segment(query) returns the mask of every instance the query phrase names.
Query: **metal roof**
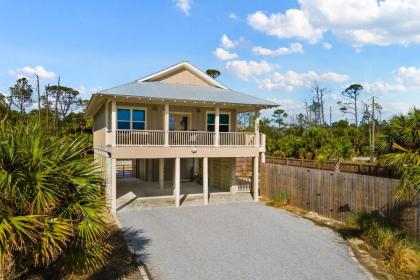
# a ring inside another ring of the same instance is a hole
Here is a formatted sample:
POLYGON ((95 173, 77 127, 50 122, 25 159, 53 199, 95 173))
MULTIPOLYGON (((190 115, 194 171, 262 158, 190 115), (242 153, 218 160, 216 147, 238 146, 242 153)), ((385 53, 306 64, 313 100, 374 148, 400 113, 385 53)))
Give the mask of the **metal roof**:
POLYGON ((224 103, 252 105, 271 107, 278 106, 276 103, 232 90, 219 88, 211 86, 201 86, 185 85, 161 82, 147 82, 136 81, 122 85, 99 91, 96 95, 100 94, 105 95, 118 97, 120 96, 154 98, 173 100, 201 101, 208 102, 224 103))

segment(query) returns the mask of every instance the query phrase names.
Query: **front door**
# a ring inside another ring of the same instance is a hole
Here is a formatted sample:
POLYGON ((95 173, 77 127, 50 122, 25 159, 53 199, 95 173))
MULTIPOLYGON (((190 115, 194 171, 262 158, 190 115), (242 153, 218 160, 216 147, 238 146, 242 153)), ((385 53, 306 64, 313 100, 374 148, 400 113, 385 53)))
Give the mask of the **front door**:
POLYGON ((169 130, 176 131, 188 131, 190 128, 190 118, 189 114, 175 113, 177 114, 170 114, 169 119, 169 130))

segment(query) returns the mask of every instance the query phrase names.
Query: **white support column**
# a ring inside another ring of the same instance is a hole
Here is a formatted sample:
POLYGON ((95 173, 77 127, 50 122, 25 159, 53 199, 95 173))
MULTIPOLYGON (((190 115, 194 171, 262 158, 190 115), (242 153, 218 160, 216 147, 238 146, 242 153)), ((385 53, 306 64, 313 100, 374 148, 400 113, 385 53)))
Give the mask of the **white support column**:
POLYGON ((218 147, 219 145, 219 141, 220 137, 219 133, 220 115, 220 111, 219 107, 216 107, 215 110, 215 129, 214 142, 214 146, 218 147))
POLYGON ((266 162, 265 153, 266 152, 261 152, 260 155, 261 159, 261 163, 265 163, 266 162))
POLYGON ((147 182, 152 182, 153 180, 153 159, 147 159, 146 161, 146 165, 147 167, 146 172, 147 182))
POLYGON ((167 147, 169 146, 169 104, 165 104, 164 115, 164 122, 163 126, 164 130, 164 146, 167 147))
POLYGON ((105 144, 106 146, 111 145, 110 136, 109 136, 111 132, 110 127, 109 109, 109 104, 110 100, 108 100, 105 104, 105 129, 105 144))
POLYGON ((208 205, 208 195, 209 197, 208 190, 208 158, 206 157, 204 158, 203 159, 203 189, 204 205, 208 205))
POLYGON ((255 118, 254 122, 255 134, 255 146, 259 147, 259 122, 260 120, 259 115, 259 111, 257 111, 259 110, 255 111, 255 118))
POLYGON ((117 110, 116 101, 114 100, 112 100, 112 104, 111 121, 111 130, 112 128, 111 137, 112 137, 111 144, 112 146, 116 146, 116 138, 117 120, 117 110))
POLYGON ((116 211, 116 196, 117 174, 117 169, 116 160, 117 159, 113 158, 111 160, 111 213, 115 213, 116 211))
POLYGON ((254 201, 258 202, 259 200, 259 158, 258 156, 253 158, 253 185, 254 201))
POLYGON ((159 185, 161 190, 165 189, 164 188, 164 165, 165 159, 161 158, 160 160, 159 158, 159 185))
POLYGON ((175 175, 174 179, 175 185, 175 207, 179 207, 180 205, 180 159, 178 156, 175 160, 175 175))

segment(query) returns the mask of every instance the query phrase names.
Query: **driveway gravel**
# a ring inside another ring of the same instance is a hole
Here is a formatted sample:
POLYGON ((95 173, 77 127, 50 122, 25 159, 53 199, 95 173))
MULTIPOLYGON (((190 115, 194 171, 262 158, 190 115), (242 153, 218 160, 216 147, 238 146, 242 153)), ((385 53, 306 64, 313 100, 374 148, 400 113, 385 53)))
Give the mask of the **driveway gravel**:
POLYGON ((116 213, 134 248, 145 262, 152 279, 172 280, 201 279, 320 279, 371 279, 351 255, 348 247, 339 235, 327 228, 318 226, 309 221, 282 210, 251 202, 175 208, 158 208, 147 210, 116 213))

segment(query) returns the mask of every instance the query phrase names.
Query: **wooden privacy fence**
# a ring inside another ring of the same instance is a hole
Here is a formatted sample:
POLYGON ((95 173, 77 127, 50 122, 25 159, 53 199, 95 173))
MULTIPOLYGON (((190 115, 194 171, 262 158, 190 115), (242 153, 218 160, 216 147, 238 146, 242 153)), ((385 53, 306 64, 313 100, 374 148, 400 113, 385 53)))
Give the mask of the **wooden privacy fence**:
POLYGON ((266 163, 271 163, 292 166, 320 169, 325 170, 338 171, 352 173, 362 174, 374 176, 392 178, 396 178, 395 174, 393 173, 391 169, 386 166, 382 166, 377 164, 365 163, 342 162, 338 163, 335 161, 318 162, 314 160, 302 159, 290 158, 270 157, 266 157, 266 163))
POLYGON ((341 221, 347 221, 351 212, 362 213, 373 213, 378 212, 386 215, 395 221, 398 221, 410 235, 417 239, 420 239, 420 208, 418 204, 414 207, 404 210, 403 216, 399 209, 399 205, 393 195, 395 190, 399 184, 399 180, 395 179, 370 176, 358 174, 308 168, 269 163, 262 163, 260 167, 260 195, 266 198, 270 198, 279 193, 286 193, 289 204, 301 208, 318 213, 323 216, 332 218, 341 221))

